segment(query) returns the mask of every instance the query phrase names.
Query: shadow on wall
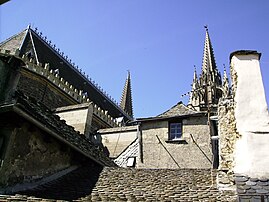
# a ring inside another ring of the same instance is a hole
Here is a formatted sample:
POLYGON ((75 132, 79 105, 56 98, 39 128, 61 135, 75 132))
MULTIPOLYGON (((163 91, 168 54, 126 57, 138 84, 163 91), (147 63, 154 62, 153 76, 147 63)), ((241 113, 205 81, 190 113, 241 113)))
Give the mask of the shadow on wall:
POLYGON ((99 165, 92 161, 87 161, 82 166, 62 177, 55 180, 39 186, 31 190, 24 191, 17 193, 20 194, 41 198, 61 200, 67 200, 69 201, 74 200, 91 195, 92 191, 96 184, 103 169, 103 167, 99 165))
POLYGON ((110 153, 108 149, 103 143, 103 139, 101 134, 100 134, 96 131, 92 134, 90 134, 90 141, 92 142, 99 147, 102 148, 103 151, 105 155, 109 157, 110 155, 110 153))

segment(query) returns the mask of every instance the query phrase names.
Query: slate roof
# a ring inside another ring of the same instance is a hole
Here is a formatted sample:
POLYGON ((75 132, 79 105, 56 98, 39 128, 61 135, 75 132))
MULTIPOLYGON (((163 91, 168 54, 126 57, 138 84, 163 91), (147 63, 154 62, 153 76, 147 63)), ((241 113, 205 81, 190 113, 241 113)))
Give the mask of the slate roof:
POLYGON ((1 50, 2 49, 11 51, 10 52, 10 54, 14 55, 17 48, 18 49, 19 49, 25 38, 27 33, 27 30, 23 30, 23 31, 11 37, 0 43, 1 50))
POLYGON ((182 117, 197 116, 202 116, 206 114, 203 112, 199 112, 191 109, 187 107, 181 102, 180 102, 168 110, 161 114, 155 117, 143 118, 138 118, 137 121, 146 121, 157 120, 161 120, 166 119, 179 117, 184 118, 182 117))
POLYGON ((237 189, 237 192, 240 199, 240 201, 250 201, 256 199, 256 201, 261 201, 261 197, 263 197, 263 199, 267 198, 268 201, 269 197, 269 179, 267 178, 254 178, 244 175, 239 174, 235 174, 235 181, 237 189))
POLYGON ((170 117, 181 116, 188 115, 199 114, 199 112, 193 110, 187 107, 181 102, 178 103, 174 106, 165 112, 157 116, 158 117, 170 117))
POLYGON ((125 119, 125 121, 132 120, 132 117, 129 115, 109 96, 93 81, 86 76, 78 67, 74 65, 70 59, 66 56, 53 44, 44 37, 41 32, 34 30, 30 27, 4 41, 0 45, 0 49, 9 50, 11 54, 15 54, 15 50, 20 50, 19 56, 22 57, 23 54, 28 54, 29 52, 33 52, 33 58, 38 58, 38 62, 44 64, 49 63, 51 70, 59 70, 59 76, 62 77, 71 84, 75 88, 87 93, 91 101, 92 101, 104 110, 108 110, 110 115, 115 118, 123 116, 125 119))
POLYGON ((16 102, 6 103, 4 105, 0 105, 0 112, 13 111, 18 114, 22 116, 26 115, 25 117, 29 119, 28 121, 32 122, 37 125, 36 121, 41 125, 45 127, 51 135, 52 135, 57 139, 66 144, 80 153, 89 158, 102 165, 111 166, 115 166, 114 162, 109 159, 104 153, 102 149, 89 141, 85 136, 81 134, 77 131, 75 131, 73 127, 66 124, 64 120, 60 120, 59 116, 55 115, 47 108, 42 104, 38 102, 32 98, 27 97, 20 92, 16 92, 16 102))
MULTIPOLYGON (((84 192, 85 196, 79 198, 75 201, 174 201, 191 202, 196 201, 211 202, 215 201, 228 202, 236 201, 236 196, 234 191, 219 191, 216 187, 216 174, 214 170, 212 173, 210 169, 177 169, 173 170, 165 169, 139 169, 127 168, 105 167, 101 172, 94 186, 88 181, 91 177, 91 169, 87 170, 88 166, 84 166, 86 167, 80 168, 69 175, 69 181, 67 179, 62 179, 52 182, 48 185, 44 185, 34 190, 26 192, 23 194, 33 195, 39 198, 35 198, 36 201, 41 200, 40 198, 51 198, 51 195, 54 199, 71 200, 75 198, 63 198, 62 196, 69 193, 69 195, 76 195, 76 191, 80 193, 84 192), (84 183, 80 183, 82 179, 84 183)), ((31 200, 32 198, 17 195, 17 198, 21 198, 25 200, 31 200)), ((10 196, 0 196, 3 201, 10 196)))

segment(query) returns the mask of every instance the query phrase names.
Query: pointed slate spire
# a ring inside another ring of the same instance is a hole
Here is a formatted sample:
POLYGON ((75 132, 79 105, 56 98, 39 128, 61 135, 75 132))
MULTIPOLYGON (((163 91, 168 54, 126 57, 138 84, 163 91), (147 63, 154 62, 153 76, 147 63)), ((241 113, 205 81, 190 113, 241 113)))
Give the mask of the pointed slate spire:
POLYGON ((221 84, 221 80, 219 71, 218 70, 216 65, 214 53, 213 49, 209 35, 208 28, 209 27, 205 26, 206 31, 206 35, 204 45, 203 59, 202 66, 202 79, 201 83, 206 83, 210 82, 218 84, 221 84))
POLYGON ((128 71, 127 79, 126 80, 122 95, 120 105, 123 110, 129 115, 132 117, 133 117, 133 112, 132 99, 131 84, 130 71, 128 71))
POLYGON ((208 28, 209 27, 205 26, 206 31, 206 35, 204 45, 203 62, 202 67, 202 71, 204 72, 211 71, 216 68, 216 66, 214 54, 213 49, 209 35, 208 28))

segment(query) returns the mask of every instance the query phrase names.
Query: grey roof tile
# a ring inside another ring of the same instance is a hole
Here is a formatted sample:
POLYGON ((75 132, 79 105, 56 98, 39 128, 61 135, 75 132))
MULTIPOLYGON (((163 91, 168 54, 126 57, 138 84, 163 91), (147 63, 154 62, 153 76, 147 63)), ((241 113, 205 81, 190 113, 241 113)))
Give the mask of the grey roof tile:
POLYGON ((263 178, 262 179, 249 177, 248 176, 240 175, 240 176, 236 174, 235 183, 236 183, 237 191, 240 201, 249 201, 250 198, 252 202, 253 200, 261 200, 261 197, 268 196, 269 196, 269 184, 268 186, 269 179, 263 178), (248 179, 247 180, 247 181, 244 180, 248 179))
POLYGON ((186 115, 194 114, 198 114, 199 112, 193 110, 188 108, 189 107, 187 107, 181 102, 178 103, 174 106, 165 112, 157 116, 158 117, 170 117, 186 115))
POLYGON ((86 191, 84 196, 80 198, 76 198, 76 201, 185 201, 236 201, 236 194, 232 191, 221 191, 217 189, 216 182, 216 172, 211 173, 211 169, 177 169, 173 170, 169 169, 137 169, 127 168, 105 167, 101 172, 96 183, 92 188, 86 184, 79 183, 82 178, 87 181, 93 173, 87 166, 84 166, 73 172, 72 176, 66 176, 69 183, 64 178, 53 183, 48 186, 44 185, 38 189, 37 189, 27 193, 35 196, 47 198, 53 196, 50 194, 58 194, 59 197, 62 193, 74 195, 71 184, 78 190, 82 190, 86 191), (70 184, 69 192, 65 191, 68 187, 70 184), (39 194, 43 192, 43 196, 39 194))
POLYGON ((259 194, 268 194, 269 192, 268 190, 263 189, 259 189, 255 191, 259 194))

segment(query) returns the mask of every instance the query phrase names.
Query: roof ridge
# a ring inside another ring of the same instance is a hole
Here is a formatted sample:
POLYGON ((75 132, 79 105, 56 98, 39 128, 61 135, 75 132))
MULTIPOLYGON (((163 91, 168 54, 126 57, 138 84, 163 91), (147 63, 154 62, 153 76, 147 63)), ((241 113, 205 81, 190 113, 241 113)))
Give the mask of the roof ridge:
POLYGON ((169 109, 158 115, 156 116, 158 117, 164 114, 169 111, 173 108, 181 104, 183 104, 182 100, 181 102, 180 100, 178 103, 171 107, 169 109))

